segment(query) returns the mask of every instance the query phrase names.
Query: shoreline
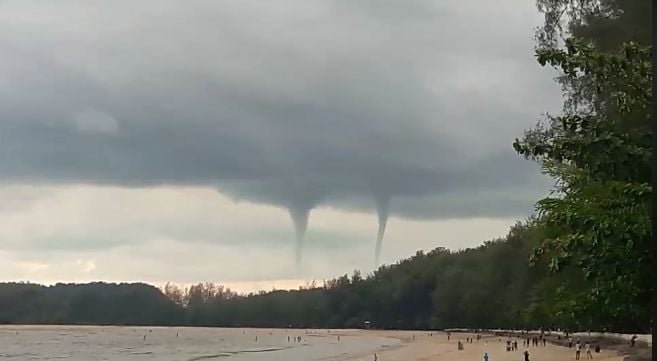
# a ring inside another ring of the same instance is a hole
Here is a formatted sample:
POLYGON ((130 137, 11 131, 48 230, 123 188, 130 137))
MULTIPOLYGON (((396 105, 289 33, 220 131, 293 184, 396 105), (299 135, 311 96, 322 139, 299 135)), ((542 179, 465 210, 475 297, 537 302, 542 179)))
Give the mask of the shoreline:
MULTIPOLYGON (((449 341, 445 331, 378 330, 346 329, 308 329, 240 328, 192 327, 162 326, 105 326, 83 325, 0 325, 0 331, 44 331, 56 328, 67 330, 88 330, 96 328, 115 328, 145 330, 150 329, 154 330, 185 329, 196 332, 208 329, 219 331, 223 329, 235 331, 239 329, 264 335, 274 333, 282 336, 289 332, 306 337, 329 338, 339 336, 350 339, 350 343, 356 342, 362 345, 353 350, 346 349, 337 356, 331 358, 332 361, 359 361, 374 360, 375 352, 379 361, 464 361, 481 360, 484 352, 488 352, 490 359, 494 361, 517 361, 523 359, 522 351, 529 350, 531 361, 562 361, 575 359, 575 349, 552 342, 555 335, 549 336, 547 346, 536 346, 528 347, 522 346, 522 339, 516 336, 510 338, 518 342, 518 351, 505 351, 505 342, 507 337, 487 332, 479 333, 482 337, 480 341, 476 342, 476 333, 460 332, 452 332, 449 341), (396 341, 384 343, 369 349, 362 347, 377 338, 383 338, 396 341), (459 340, 463 342, 464 350, 457 350, 457 344, 459 340), (474 338, 473 343, 466 343, 466 338, 474 338)), ((608 346, 604 346, 600 353, 593 353, 594 361, 624 361, 628 355, 627 349, 608 346)), ((634 348, 635 353, 626 359, 642 361, 647 359, 636 356, 639 351, 650 352, 651 348, 643 346, 634 348)), ((582 349, 582 360, 586 359, 585 351, 582 349)))

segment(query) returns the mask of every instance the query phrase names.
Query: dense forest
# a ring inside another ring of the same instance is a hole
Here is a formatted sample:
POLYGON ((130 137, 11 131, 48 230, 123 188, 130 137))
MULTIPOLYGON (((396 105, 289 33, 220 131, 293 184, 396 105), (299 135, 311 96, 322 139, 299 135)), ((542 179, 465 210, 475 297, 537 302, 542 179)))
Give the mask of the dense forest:
POLYGON ((538 8, 545 16, 545 24, 537 30, 537 62, 559 70, 565 101, 561 115, 549 116, 513 143, 514 150, 529 161, 539 162, 544 172, 557 181, 551 196, 538 201, 535 215, 513 226, 505 238, 487 241, 480 247, 458 251, 437 248, 376 270, 365 277, 358 272, 294 291, 274 291, 242 296, 215 284, 199 284, 184 290, 169 284, 162 290, 143 284, 102 284, 44 286, 19 283, 0 284, 0 323, 68 323, 288 327, 359 327, 368 319, 377 328, 434 329, 457 327, 486 328, 557 328, 575 330, 607 330, 619 332, 647 332, 651 329, 652 259, 651 155, 652 93, 651 2, 647 0, 537 0, 538 8))

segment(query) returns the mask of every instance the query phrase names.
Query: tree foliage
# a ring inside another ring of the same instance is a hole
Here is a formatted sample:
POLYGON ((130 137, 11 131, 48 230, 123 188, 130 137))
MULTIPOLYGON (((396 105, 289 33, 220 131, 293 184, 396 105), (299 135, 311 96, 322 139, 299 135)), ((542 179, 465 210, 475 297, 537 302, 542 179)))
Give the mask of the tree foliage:
POLYGON ((648 0, 536 0, 537 7, 544 17, 544 24, 536 29, 537 46, 541 49, 549 48, 554 49, 559 48, 561 43, 567 38, 573 37, 581 39, 596 46, 599 50, 607 52, 616 51, 624 42, 631 41, 646 45, 651 45, 652 1, 648 0))
POLYGON ((586 315, 603 319, 611 319, 623 316, 631 320, 650 319, 651 274, 652 256, 650 249, 652 217, 651 200, 651 115, 652 80, 651 47, 630 42, 624 44, 619 52, 614 54, 600 52, 592 45, 576 40, 567 40, 565 49, 542 49, 537 52, 538 61, 543 65, 549 65, 561 69, 566 79, 575 81, 585 76, 596 91, 586 107, 566 111, 563 115, 549 119, 549 123, 527 132, 524 138, 513 143, 517 152, 540 163, 545 172, 558 180, 553 195, 538 202, 537 209, 547 237, 536 250, 534 257, 547 256, 551 270, 556 272, 570 265, 583 269, 587 282, 577 293, 570 293, 568 310, 577 318, 586 315))
POLYGON ((172 302, 155 287, 144 284, 110 284, 99 282, 86 284, 57 284, 53 286, 44 286, 26 283, 0 283, 0 323, 57 324, 137 325, 168 325, 181 323, 184 319, 184 310, 172 302))

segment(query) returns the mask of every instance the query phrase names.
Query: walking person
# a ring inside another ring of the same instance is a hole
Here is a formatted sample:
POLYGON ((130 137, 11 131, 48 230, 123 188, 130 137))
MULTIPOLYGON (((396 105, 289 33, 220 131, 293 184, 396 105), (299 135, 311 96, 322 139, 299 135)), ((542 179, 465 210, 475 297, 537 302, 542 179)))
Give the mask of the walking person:
POLYGON ((589 341, 586 341, 585 346, 586 356, 587 354, 587 360, 593 358, 592 356, 591 349, 589 341))
POLYGON ((524 354, 524 361, 530 361, 529 357, 529 353, 528 350, 525 350, 523 354, 524 354))
POLYGON ((576 354, 575 358, 576 360, 580 360, 581 346, 581 345, 578 339, 576 342, 575 349, 576 347, 576 354))

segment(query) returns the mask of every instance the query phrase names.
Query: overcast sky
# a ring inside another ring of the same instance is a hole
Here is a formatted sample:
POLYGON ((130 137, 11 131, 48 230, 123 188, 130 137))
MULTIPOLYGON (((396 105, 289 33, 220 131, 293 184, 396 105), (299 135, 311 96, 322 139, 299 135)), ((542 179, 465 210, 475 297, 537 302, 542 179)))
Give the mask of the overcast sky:
POLYGON ((392 263, 421 249, 472 247, 505 234, 512 223, 532 213, 533 203, 548 191, 550 184, 536 166, 515 154, 510 143, 543 116, 560 108, 560 93, 551 73, 533 60, 533 30, 542 21, 531 0, 471 1, 325 0, 139 1, 4 1, 0 1, 0 279, 42 282, 103 280, 189 283, 203 281, 222 282, 240 290, 293 287, 304 280, 330 278, 357 268, 367 272, 374 268, 373 254, 378 228, 386 225, 380 262, 392 263), (295 237, 303 237, 302 249, 297 249, 295 237), (295 251, 303 258, 295 264, 295 251))

